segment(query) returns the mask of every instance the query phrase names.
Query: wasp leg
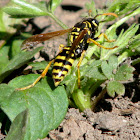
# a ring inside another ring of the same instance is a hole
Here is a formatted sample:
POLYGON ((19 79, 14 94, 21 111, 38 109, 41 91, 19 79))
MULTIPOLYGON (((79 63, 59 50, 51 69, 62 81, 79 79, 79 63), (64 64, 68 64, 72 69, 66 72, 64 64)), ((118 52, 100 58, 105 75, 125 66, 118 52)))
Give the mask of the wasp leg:
POLYGON ((77 63, 78 75, 78 87, 80 90, 80 69, 79 68, 82 61, 85 53, 86 51, 84 49, 79 60, 78 65, 77 63))
POLYGON ((106 49, 113 49, 118 47, 119 46, 115 46, 111 48, 108 48, 101 45, 97 42, 94 40, 90 38, 87 40, 87 43, 91 43, 91 42, 98 46, 99 47, 106 49))
POLYGON ((110 41, 105 33, 101 33, 97 38, 98 39, 103 35, 105 39, 109 42, 114 42, 115 40, 116 39, 111 40, 110 41))
POLYGON ((62 44, 60 44, 59 47, 59 53, 62 51, 65 46, 62 44))
POLYGON ((16 90, 25 90, 30 88, 34 86, 36 85, 34 84, 37 84, 40 79, 44 77, 45 77, 45 76, 47 73, 49 68, 54 61, 54 60, 55 59, 51 60, 47 66, 41 74, 31 85, 21 88, 17 88, 16 90))

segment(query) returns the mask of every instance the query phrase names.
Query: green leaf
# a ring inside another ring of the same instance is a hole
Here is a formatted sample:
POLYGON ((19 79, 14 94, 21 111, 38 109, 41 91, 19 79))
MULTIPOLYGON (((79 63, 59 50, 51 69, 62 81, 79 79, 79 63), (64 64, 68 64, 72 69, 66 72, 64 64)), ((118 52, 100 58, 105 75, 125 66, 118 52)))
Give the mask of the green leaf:
POLYGON ((132 66, 136 65, 136 64, 140 63, 140 57, 137 58, 132 61, 132 66))
POLYGON ((0 9, 0 48, 6 44, 7 40, 18 30, 20 25, 22 24, 22 20, 20 19, 16 19, 12 18, 7 14, 2 11, 2 9, 0 9))
POLYGON ((4 79, 6 77, 13 71, 16 69, 17 69, 28 62, 34 55, 36 53, 42 49, 42 47, 38 47, 40 48, 37 48, 32 51, 26 52, 22 52, 18 54, 12 59, 7 63, 4 65, 2 64, 0 67, 1 67, 0 72, 0 81, 1 83, 4 79))
POLYGON ((90 73, 86 72, 88 73, 84 76, 88 76, 86 77, 91 78, 98 80, 105 80, 106 78, 102 73, 100 69, 101 68, 96 67, 92 67, 94 68, 88 72, 90 73))
POLYGON ((14 17, 22 17, 26 18, 31 17, 41 16, 48 15, 48 13, 45 6, 45 2, 40 2, 39 4, 39 2, 35 4, 30 3, 24 0, 13 0, 10 2, 12 3, 7 6, 3 8, 3 11, 10 15, 14 17))
POLYGON ((12 139, 16 140, 20 140, 25 138, 27 133, 26 134, 26 130, 30 131, 29 130, 29 128, 27 129, 27 124, 29 124, 29 113, 26 109, 25 111, 21 112, 14 120, 10 128, 8 135, 6 136, 6 140, 12 140, 12 139))
POLYGON ((139 25, 137 25, 133 24, 132 26, 127 29, 124 33, 117 38, 116 42, 115 42, 117 46, 120 46, 116 49, 125 48, 128 43, 132 38, 133 36, 134 38, 135 34, 137 31, 139 27, 139 25))
POLYGON ((116 69, 118 64, 117 61, 117 57, 115 56, 111 56, 108 61, 108 64, 107 61, 102 61, 102 63, 101 67, 104 74, 108 79, 113 79, 114 77, 113 70, 115 70, 116 69))
POLYGON ((98 80, 105 80, 106 78, 102 73, 100 68, 102 61, 98 60, 95 61, 91 63, 91 64, 87 66, 87 64, 83 66, 80 68, 81 72, 81 76, 85 76, 89 78, 92 78, 98 80))
POLYGON ((33 67, 32 70, 44 70, 48 64, 48 62, 47 61, 44 61, 40 62, 32 62, 27 65, 29 65, 33 67))
POLYGON ((67 85, 66 89, 67 93, 68 93, 72 94, 76 86, 77 87, 78 87, 77 82, 77 77, 72 75, 70 75, 66 76, 66 78, 64 79, 64 83, 62 80, 62 85, 63 83, 67 85))
POLYGON ((110 57, 108 61, 108 64, 112 67, 112 71, 115 69, 117 69, 118 63, 118 61, 117 56, 113 55, 111 56, 110 57))
POLYGON ((90 101, 90 97, 85 95, 84 94, 82 90, 81 89, 77 89, 79 90, 74 91, 72 95, 74 101, 78 108, 82 111, 84 111, 86 109, 90 109, 91 106, 90 101))
MULTIPOLYGON (((113 46, 118 46, 118 47, 112 50, 107 51, 104 49, 102 49, 104 52, 102 56, 101 55, 101 60, 107 60, 111 55, 119 52, 123 50, 124 51, 126 51, 126 46, 129 45, 129 41, 135 36, 135 34, 137 31, 139 27, 139 25, 134 24, 130 27, 123 33, 123 31, 121 32, 119 36, 115 42, 113 42, 113 46)), ((112 32, 116 33, 115 32, 114 29, 117 30, 115 29, 118 27, 114 27, 114 28, 113 30, 112 28, 114 24, 113 25, 107 30, 108 34, 112 34, 112 32)), ((115 25, 117 26, 117 24, 116 22, 115 25)), ((124 60, 126 59, 121 58, 124 60)), ((120 21, 119 19, 118 23, 120 21)))
MULTIPOLYGON (((3 19, 3 14, 4 14, 2 10, 0 8, 0 31, 2 32, 6 31, 3 19)), ((2 33, 0 33, 0 34, 2 38, 2 33)))
POLYGON ((3 47, 0 49, 0 74, 2 72, 2 68, 6 67, 5 66, 9 61, 9 56, 8 55, 9 51, 9 47, 7 46, 3 47))
MULTIPOLYGON (((132 11, 132 12, 127 15, 126 15, 121 19, 119 20, 114 24, 106 30, 106 34, 108 34, 106 35, 111 34, 111 36, 113 31, 115 34, 115 31, 117 28, 118 27, 128 20, 132 17, 136 15, 140 14, 140 7, 136 9, 134 8, 132 11)), ((133 27, 135 25, 132 25, 132 29, 133 27)), ((125 39, 127 39, 126 36, 125 39)), ((120 39, 122 39, 121 37, 120 39)), ((131 28, 131 27, 130 26, 130 28, 131 28)), ((125 41, 125 40, 124 39, 124 41, 125 41)), ((123 43, 123 42, 122 41, 122 43, 123 43)))
POLYGON ((22 138, 25 139, 25 137, 31 140, 33 140, 46 137, 46 136, 50 130, 55 129, 60 124, 64 117, 67 111, 68 103, 67 95, 63 86, 56 88, 53 85, 52 79, 50 78, 45 78, 43 79, 32 88, 26 90, 20 91, 16 91, 15 88, 18 88, 26 86, 34 82, 35 80, 39 75, 31 74, 32 75, 21 76, 14 79, 7 85, 5 84, 1 84, 0 87, 1 94, 0 95, 0 104, 3 111, 7 114, 11 121, 13 121, 19 113, 23 112, 26 109, 28 109, 28 113, 27 117, 29 121, 26 121, 26 125, 29 127, 25 127, 25 133, 22 138), (49 83, 46 82, 48 81, 49 83))
POLYGON ((132 11, 140 6, 140 4, 139 0, 122 0, 124 1, 120 0, 117 0, 113 1, 110 5, 110 2, 108 2, 108 7, 109 5, 108 12, 118 13, 117 14, 119 15, 126 14, 126 13, 131 11, 132 9, 132 11))
POLYGON ((130 80, 133 76, 133 71, 135 70, 134 67, 129 66, 128 64, 125 64, 120 67, 119 68, 114 77, 115 80, 118 81, 125 81, 130 80))
POLYGON ((130 40, 129 47, 130 50, 135 51, 133 50, 137 48, 140 47, 140 41, 139 37, 140 39, 140 34, 139 34, 135 36, 130 40))
POLYGON ((47 5, 48 5, 48 10, 52 12, 52 14, 59 5, 60 5, 63 0, 50 0, 47 5))
POLYGON ((107 85, 107 91, 109 96, 114 97, 115 96, 115 92, 119 95, 124 95, 125 91, 125 89, 124 85, 117 81, 110 81, 107 85))
POLYGON ((1 22, 2 26, 0 27, 0 31, 6 32, 6 31, 10 34, 11 33, 15 33, 15 30, 16 32, 18 27, 17 24, 19 24, 23 21, 20 19, 14 19, 10 17, 8 17, 10 16, 2 11, 0 11, 1 15, 1 18, 0 16, 1 19, 0 18, 1 22))
POLYGON ((139 37, 140 39, 140 34, 137 35, 130 39, 128 46, 130 48, 125 49, 122 53, 118 58, 118 62, 121 63, 122 62, 129 57, 139 55, 140 53, 140 41, 139 37))
POLYGON ((101 67, 104 74, 109 80, 112 79, 113 79, 114 75, 113 77, 112 68, 109 64, 108 65, 106 61, 103 61, 101 67))
MULTIPOLYGON (((8 48, 8 50, 7 54, 6 54, 2 57, 6 57, 10 60, 20 53, 21 53, 21 45, 23 41, 21 38, 21 36, 17 36, 19 37, 11 37, 11 38, 7 43, 4 47, 3 45, 3 48, 8 48)), ((0 52, 1 54, 1 49, 0 52)))
POLYGON ((14 56, 19 55, 17 54, 21 53, 21 45, 23 41, 23 40, 20 39, 16 37, 12 37, 11 40, 13 40, 9 42, 11 43, 8 43, 10 47, 10 49, 9 53, 10 59, 14 58, 14 56))

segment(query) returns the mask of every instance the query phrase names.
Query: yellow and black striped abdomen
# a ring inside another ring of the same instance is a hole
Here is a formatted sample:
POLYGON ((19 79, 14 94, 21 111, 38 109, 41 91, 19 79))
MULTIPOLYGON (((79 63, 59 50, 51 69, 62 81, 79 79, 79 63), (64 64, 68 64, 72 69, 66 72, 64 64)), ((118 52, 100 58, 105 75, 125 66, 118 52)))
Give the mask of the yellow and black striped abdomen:
POLYGON ((67 59, 68 54, 69 56, 70 46, 66 47, 64 47, 62 51, 59 53, 55 59, 54 65, 53 66, 52 77, 54 81, 55 86, 58 86, 59 84, 64 78, 71 68, 75 58, 74 57, 74 53, 71 53, 70 57, 67 59))

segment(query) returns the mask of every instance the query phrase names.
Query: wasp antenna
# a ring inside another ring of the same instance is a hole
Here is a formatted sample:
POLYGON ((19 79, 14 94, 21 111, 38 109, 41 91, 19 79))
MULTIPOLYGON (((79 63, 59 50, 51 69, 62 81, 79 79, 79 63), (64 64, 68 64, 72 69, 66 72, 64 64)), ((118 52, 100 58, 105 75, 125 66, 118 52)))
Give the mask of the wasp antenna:
POLYGON ((114 13, 105 13, 101 15, 111 15, 117 17, 119 17, 114 13))
POLYGON ((111 15, 117 17, 119 17, 114 13, 106 13, 102 14, 97 14, 94 18, 95 20, 98 16, 103 15, 111 15))
POLYGON ((93 18, 95 19, 99 16, 103 14, 98 14, 93 18))

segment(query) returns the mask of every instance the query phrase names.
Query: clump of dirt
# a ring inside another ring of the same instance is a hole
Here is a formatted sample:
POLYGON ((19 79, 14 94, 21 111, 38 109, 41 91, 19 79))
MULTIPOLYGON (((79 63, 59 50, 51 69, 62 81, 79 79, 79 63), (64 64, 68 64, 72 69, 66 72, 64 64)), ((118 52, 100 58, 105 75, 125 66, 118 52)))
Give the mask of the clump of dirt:
POLYGON ((86 110, 85 112, 79 112, 79 110, 78 109, 70 108, 64 120, 60 125, 57 130, 54 130, 49 133, 49 135, 48 139, 63 140, 101 140, 105 139, 106 140, 111 139, 116 140, 121 139, 125 140, 128 139, 139 140, 140 136, 139 129, 140 131, 140 102, 136 104, 134 104, 126 98, 117 98, 111 101, 112 106, 112 110, 111 112, 107 111, 103 111, 97 112, 95 113, 90 110, 86 110))

